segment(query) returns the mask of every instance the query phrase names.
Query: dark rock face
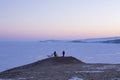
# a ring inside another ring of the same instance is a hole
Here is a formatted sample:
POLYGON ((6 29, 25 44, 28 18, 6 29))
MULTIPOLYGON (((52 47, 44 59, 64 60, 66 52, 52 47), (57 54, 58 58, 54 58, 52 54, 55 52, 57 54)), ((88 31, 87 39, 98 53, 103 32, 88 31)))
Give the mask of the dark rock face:
MULTIPOLYGON (((51 58, 45 59, 38 62, 37 63, 37 64, 42 64, 42 65, 46 64, 49 65, 47 64, 51 65, 55 65, 68 64, 76 64, 81 63, 81 64, 85 63, 73 57, 53 57, 51 58)), ((36 64, 36 63, 35 63, 35 64, 36 64)))
POLYGON ((44 59, 30 64, 19 67, 22 68, 30 68, 28 67, 32 68, 30 67, 41 66, 53 66, 58 65, 71 64, 85 64, 85 63, 73 57, 53 57, 45 59, 44 59))
POLYGON ((49 58, 38 61, 30 64, 18 67, 8 70, 5 71, 0 73, 0 78, 12 78, 25 77, 25 78, 29 76, 29 77, 32 76, 37 77, 35 78, 39 77, 36 75, 44 75, 42 74, 41 73, 41 72, 45 73, 43 74, 47 76, 56 74, 57 72, 57 74, 62 71, 64 71, 65 68, 62 68, 62 66, 65 67, 65 65, 69 65, 73 64, 71 65, 78 64, 85 64, 85 63, 73 57, 51 57, 53 58, 49 58), (54 72, 55 70, 55 74, 54 72))

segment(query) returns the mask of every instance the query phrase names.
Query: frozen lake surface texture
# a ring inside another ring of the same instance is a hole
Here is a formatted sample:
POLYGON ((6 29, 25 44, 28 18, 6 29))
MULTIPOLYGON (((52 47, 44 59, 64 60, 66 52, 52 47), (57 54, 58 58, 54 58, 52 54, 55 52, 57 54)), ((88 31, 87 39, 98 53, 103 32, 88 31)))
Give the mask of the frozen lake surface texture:
POLYGON ((72 56, 77 58, 87 63, 108 63, 119 64, 120 62, 120 44, 116 44, 102 43, 81 43, 63 42, 41 42, 37 41, 39 42, 0 42, 0 71, 1 71, 12 68, 18 66, 34 62, 35 61, 40 60, 48 57, 47 56, 47 55, 51 55, 55 50, 57 52, 60 57, 62 55, 62 51, 64 50, 66 54, 66 56, 72 56))

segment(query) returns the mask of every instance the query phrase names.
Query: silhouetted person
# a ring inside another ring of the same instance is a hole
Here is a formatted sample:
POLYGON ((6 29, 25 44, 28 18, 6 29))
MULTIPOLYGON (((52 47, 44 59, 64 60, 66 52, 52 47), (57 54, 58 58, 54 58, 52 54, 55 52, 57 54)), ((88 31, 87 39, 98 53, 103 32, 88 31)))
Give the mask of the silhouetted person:
POLYGON ((54 57, 57 57, 57 54, 55 50, 53 54, 54 54, 54 57))
POLYGON ((65 55, 65 51, 62 52, 63 58, 65 55))

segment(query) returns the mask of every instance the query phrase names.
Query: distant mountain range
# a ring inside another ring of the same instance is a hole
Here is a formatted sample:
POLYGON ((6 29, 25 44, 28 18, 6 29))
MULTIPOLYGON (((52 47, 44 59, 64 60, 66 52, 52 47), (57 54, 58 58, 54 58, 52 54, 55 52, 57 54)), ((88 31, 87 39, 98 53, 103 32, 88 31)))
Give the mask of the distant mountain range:
POLYGON ((77 40, 73 40, 70 42, 79 43, 120 43, 120 37, 110 37, 108 38, 95 38, 89 39, 77 40))
POLYGON ((113 40, 101 41, 103 43, 120 43, 120 39, 117 39, 113 40))
POLYGON ((42 42, 46 42, 44 43, 48 42, 46 43, 51 42, 57 43, 60 42, 64 42, 77 43, 116 43, 116 44, 120 43, 120 37, 109 37, 105 38, 95 38, 87 39, 73 40, 51 40, 39 41, 42 42))

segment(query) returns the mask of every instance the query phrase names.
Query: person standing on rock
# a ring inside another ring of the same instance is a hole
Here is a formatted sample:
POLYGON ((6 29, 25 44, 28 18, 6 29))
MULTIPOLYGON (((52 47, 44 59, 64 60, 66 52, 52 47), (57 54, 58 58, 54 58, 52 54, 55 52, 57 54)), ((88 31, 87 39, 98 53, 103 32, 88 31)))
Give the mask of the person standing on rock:
POLYGON ((57 57, 57 54, 55 50, 53 54, 54 54, 54 57, 57 57))
POLYGON ((62 52, 63 57, 65 57, 65 51, 62 52))

